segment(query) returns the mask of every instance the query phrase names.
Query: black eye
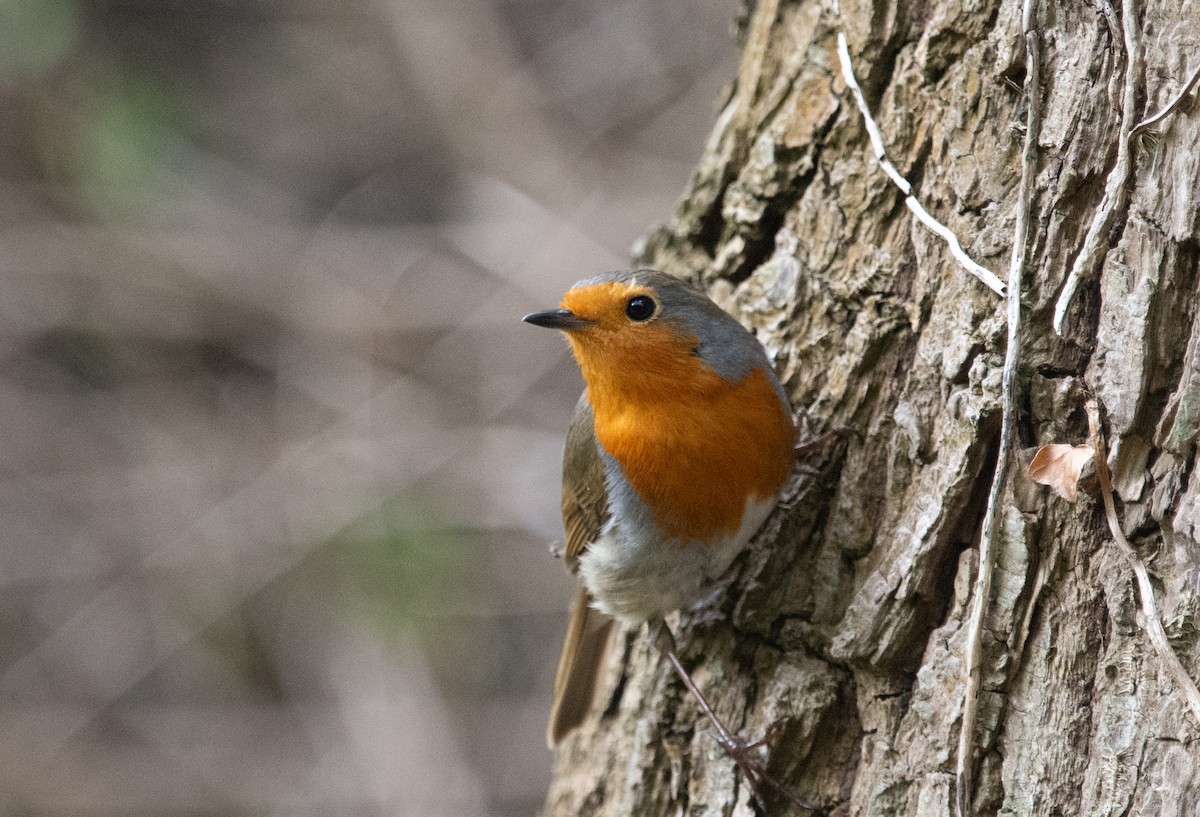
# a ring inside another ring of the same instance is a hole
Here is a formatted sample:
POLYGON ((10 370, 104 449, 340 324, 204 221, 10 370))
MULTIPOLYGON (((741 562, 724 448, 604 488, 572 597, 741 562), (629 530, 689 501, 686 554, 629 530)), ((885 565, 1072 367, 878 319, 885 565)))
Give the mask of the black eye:
POLYGON ((630 320, 639 322, 647 320, 654 315, 656 307, 655 301, 650 297, 642 295, 631 297, 627 303, 625 313, 630 320))

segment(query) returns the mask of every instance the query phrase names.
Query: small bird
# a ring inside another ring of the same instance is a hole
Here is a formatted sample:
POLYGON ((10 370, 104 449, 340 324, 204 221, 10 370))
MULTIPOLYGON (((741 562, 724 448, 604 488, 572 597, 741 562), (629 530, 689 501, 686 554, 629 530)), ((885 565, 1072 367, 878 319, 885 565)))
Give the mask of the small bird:
POLYGON ((527 314, 524 322, 564 331, 586 383, 567 433, 563 462, 562 511, 566 536, 564 559, 581 580, 556 677, 547 741, 552 748, 584 720, 591 706, 598 672, 604 658, 612 617, 631 624, 649 623, 661 648, 715 725, 725 750, 735 756, 740 745, 717 720, 675 655, 674 642, 663 616, 699 603, 770 514, 791 472, 796 434, 790 405, 763 347, 752 334, 716 304, 675 277, 657 271, 637 270, 607 274, 581 281, 564 295, 560 308, 527 314))

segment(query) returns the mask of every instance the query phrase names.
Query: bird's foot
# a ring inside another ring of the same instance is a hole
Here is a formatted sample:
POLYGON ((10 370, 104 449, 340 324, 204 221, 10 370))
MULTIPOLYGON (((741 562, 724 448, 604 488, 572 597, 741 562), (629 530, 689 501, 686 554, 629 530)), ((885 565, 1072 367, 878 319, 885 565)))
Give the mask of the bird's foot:
POLYGON ((763 737, 754 741, 748 741, 734 734, 724 725, 682 664, 678 656, 673 635, 664 621, 660 619, 653 630, 659 647, 714 728, 713 736, 726 755, 731 758, 749 787, 753 798, 761 811, 767 812, 765 792, 768 788, 773 789, 790 802, 801 808, 813 811, 820 811, 799 798, 769 773, 761 751, 776 743, 785 723, 781 718, 769 725, 763 737))
POLYGON ((723 728, 718 729, 711 735, 728 757, 733 761, 749 788, 751 795, 761 812, 767 813, 766 796, 768 789, 772 790, 796 807, 818 813, 820 808, 801 799, 769 772, 763 750, 768 750, 777 740, 786 724, 783 718, 770 724, 762 737, 752 741, 729 733, 723 728))
POLYGON ((796 442, 794 446, 795 455, 800 458, 805 458, 810 454, 823 448, 835 440, 843 439, 855 433, 850 427, 840 426, 814 438, 810 437, 796 442))

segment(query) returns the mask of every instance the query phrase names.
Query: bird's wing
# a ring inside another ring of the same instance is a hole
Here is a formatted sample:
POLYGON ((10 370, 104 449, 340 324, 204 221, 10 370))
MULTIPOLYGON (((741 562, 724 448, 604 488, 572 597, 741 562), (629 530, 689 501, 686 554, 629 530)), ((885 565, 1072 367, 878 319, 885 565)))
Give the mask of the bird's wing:
MULTIPOLYGON (((603 465, 594 435, 593 413, 585 391, 578 402, 567 434, 563 462, 562 510, 566 537, 564 556, 572 572, 577 572, 579 559, 587 546, 597 538, 608 517, 608 508, 603 465)), ((547 742, 552 747, 583 721, 591 707, 600 670, 604 663, 612 620, 591 607, 591 596, 582 586, 576 596, 555 679, 553 704, 547 730, 547 742)))
POLYGON ((603 464, 594 434, 593 413, 585 391, 579 399, 567 433, 563 459, 562 512, 566 536, 564 554, 571 572, 577 572, 578 561, 586 546, 596 539, 609 514, 603 464))

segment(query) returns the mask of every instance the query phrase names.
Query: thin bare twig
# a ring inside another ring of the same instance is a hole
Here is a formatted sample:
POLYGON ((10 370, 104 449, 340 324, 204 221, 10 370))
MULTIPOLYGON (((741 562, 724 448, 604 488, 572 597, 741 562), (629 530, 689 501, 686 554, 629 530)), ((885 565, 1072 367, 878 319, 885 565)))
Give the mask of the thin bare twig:
POLYGON ((1053 322, 1055 332, 1061 336, 1066 313, 1081 280, 1094 272, 1107 248, 1109 233, 1118 212, 1123 211, 1128 197, 1128 180, 1133 161, 1131 147, 1133 130, 1129 126, 1135 115, 1138 78, 1141 74, 1141 56, 1137 15, 1133 0, 1122 0, 1122 23, 1126 58, 1121 127, 1119 135, 1116 161, 1107 179, 1103 197, 1085 236, 1082 248, 1076 258, 1055 307, 1053 322))
POLYGON ((1200 65, 1198 65, 1188 80, 1172 99, 1157 113, 1144 119, 1133 127, 1130 132, 1130 137, 1135 136, 1141 132, 1152 127, 1172 112, 1195 87, 1200 78, 1200 65))
POLYGON ((1035 181, 1037 161, 1037 142, 1041 124, 1039 101, 1040 83, 1040 49, 1037 29, 1033 19, 1033 1, 1025 0, 1023 11, 1023 27, 1027 59, 1027 71, 1024 90, 1027 111, 1022 173, 1018 194, 1013 243, 1007 283, 1007 344, 1002 380, 1002 423, 997 463, 990 489, 981 533, 979 567, 967 631, 966 664, 963 711, 956 760, 956 805, 958 817, 968 817, 972 785, 974 737, 982 672, 982 637, 991 590, 994 567, 993 545, 999 526, 1001 500, 1009 472, 1015 435, 1015 418, 1017 407, 1017 366, 1020 354, 1020 297, 1031 211, 1032 192, 1035 181))
POLYGON ((855 77, 845 35, 839 30, 837 44, 843 78, 853 95, 864 121, 875 157, 883 171, 906 196, 905 203, 919 221, 946 242, 952 254, 962 267, 1000 295, 1004 296, 1004 284, 999 277, 969 257, 952 231, 930 215, 914 196, 911 185, 899 172, 886 156, 881 132, 870 112, 861 89, 855 77))
POLYGON ((1116 513, 1111 480, 1107 466, 1107 455, 1100 427, 1098 403, 1093 399, 1088 401, 1086 408, 1092 445, 1096 451, 1094 464, 1101 491, 1107 522, 1114 540, 1134 571, 1137 580, 1141 605, 1143 624, 1153 646, 1175 684, 1183 694, 1198 724, 1200 724, 1200 690, 1188 674, 1170 645, 1162 625, 1157 609, 1153 589, 1147 568, 1125 536, 1116 513))

